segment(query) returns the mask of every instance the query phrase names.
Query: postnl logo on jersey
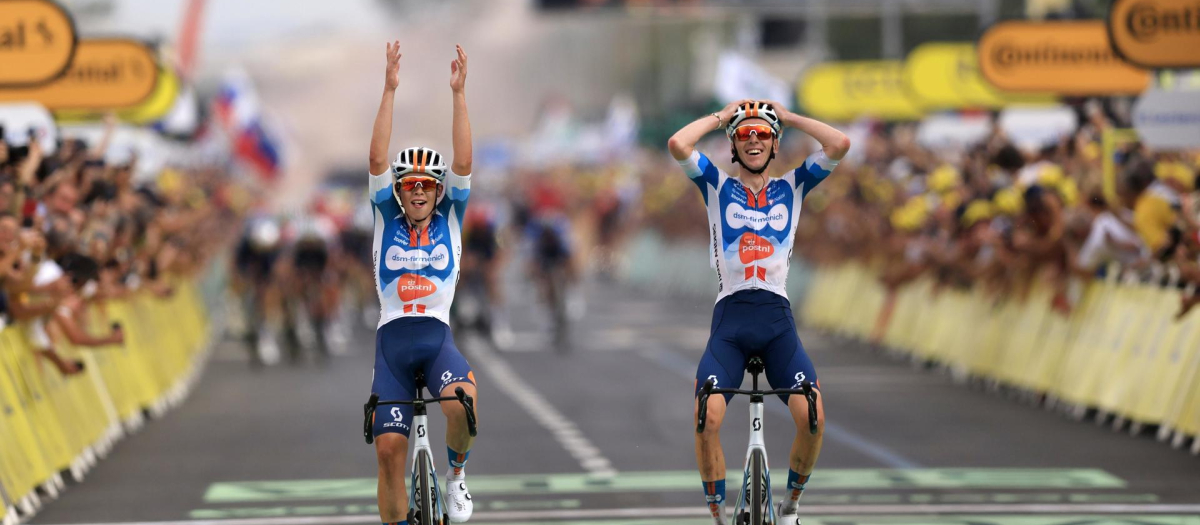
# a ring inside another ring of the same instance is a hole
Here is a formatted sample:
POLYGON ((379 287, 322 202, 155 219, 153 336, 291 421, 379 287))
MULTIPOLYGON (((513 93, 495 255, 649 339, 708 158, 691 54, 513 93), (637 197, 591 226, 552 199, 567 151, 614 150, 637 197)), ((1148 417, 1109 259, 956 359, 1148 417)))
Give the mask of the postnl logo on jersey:
POLYGON ((740 259, 743 264, 748 264, 754 261, 768 258, 776 251, 770 241, 751 232, 746 232, 741 236, 739 244, 739 253, 740 259))
POLYGON ((436 292, 437 286, 431 281, 422 276, 414 274, 404 274, 399 277, 397 281, 397 291, 398 295, 402 301, 408 302, 431 295, 436 292))

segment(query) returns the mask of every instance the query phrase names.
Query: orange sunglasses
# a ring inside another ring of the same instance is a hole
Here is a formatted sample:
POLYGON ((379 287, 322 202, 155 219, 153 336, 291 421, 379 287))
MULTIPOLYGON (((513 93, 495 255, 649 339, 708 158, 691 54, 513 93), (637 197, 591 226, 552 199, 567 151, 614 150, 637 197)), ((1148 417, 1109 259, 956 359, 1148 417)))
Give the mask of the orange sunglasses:
POLYGON ((740 126, 734 129, 734 137, 740 141, 746 141, 750 139, 752 135, 756 135, 760 138, 767 136, 775 137, 775 133, 772 127, 764 124, 749 124, 740 126))
POLYGON ((436 189, 438 183, 437 179, 430 177, 406 177, 397 182, 403 191, 414 191, 419 187, 428 190, 436 189))

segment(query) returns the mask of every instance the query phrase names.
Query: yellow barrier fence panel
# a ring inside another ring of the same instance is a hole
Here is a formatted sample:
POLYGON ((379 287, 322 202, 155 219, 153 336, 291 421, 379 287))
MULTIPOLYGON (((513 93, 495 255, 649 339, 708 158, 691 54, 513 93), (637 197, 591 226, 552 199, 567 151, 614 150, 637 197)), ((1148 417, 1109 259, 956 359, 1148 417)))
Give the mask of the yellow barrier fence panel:
POLYGON ((25 344, 22 326, 18 325, 7 330, 0 331, 0 339, 4 339, 4 344, 14 349, 11 354, 14 359, 17 391, 22 398, 28 401, 27 415, 33 424, 32 429, 36 441, 43 451, 44 457, 51 472, 57 472, 68 468, 73 458, 66 440, 60 413, 56 410, 50 393, 41 382, 39 369, 43 366, 32 350, 25 344))
POLYGON ((1142 338, 1134 342, 1126 370, 1126 375, 1114 386, 1119 390, 1120 399, 1118 413, 1136 422, 1157 422, 1146 419, 1139 407, 1142 399, 1155 397, 1155 390, 1164 388, 1164 383, 1159 381, 1156 358, 1162 348, 1167 345, 1178 325, 1173 318, 1177 305, 1179 291, 1151 285, 1142 285, 1139 290, 1146 309, 1153 312, 1147 331, 1142 338))
POLYGON ((36 486, 50 477, 53 473, 33 432, 33 423, 27 412, 31 401, 21 397, 17 390, 19 373, 16 369, 16 357, 14 353, 23 349, 13 347, 0 337, 0 407, 3 411, 0 415, 0 468, 6 493, 20 499, 33 491, 36 486))
MULTIPOLYGON (((1131 417, 1137 421, 1159 423, 1167 420, 1169 407, 1174 396, 1184 396, 1188 392, 1181 390, 1181 383, 1186 383, 1188 369, 1185 365, 1191 362, 1194 354, 1198 352, 1193 336, 1200 331, 1200 316, 1192 315, 1177 321, 1173 311, 1168 314, 1169 324, 1168 332, 1161 344, 1150 346, 1151 362, 1144 379, 1139 386, 1140 392, 1131 417)), ((1164 298, 1164 303, 1177 307, 1177 291, 1164 298), (1176 299, 1172 301, 1170 295, 1175 295, 1176 299)))
POLYGON ((1125 328, 1118 337, 1113 340, 1112 353, 1104 368, 1098 374, 1095 393, 1096 406, 1105 410, 1118 413, 1122 408, 1122 400, 1132 381, 1127 372, 1133 360, 1134 346, 1149 335, 1149 326, 1153 324, 1155 312, 1149 303, 1145 288, 1138 286, 1122 286, 1118 291, 1125 328))
POLYGON ((1165 416, 1165 422, 1169 427, 1177 429, 1194 436, 1200 435, 1200 325, 1196 324, 1195 319, 1200 313, 1192 311, 1191 316, 1192 327, 1190 335, 1185 338, 1186 342, 1183 347, 1187 351, 1179 355, 1179 364, 1181 369, 1181 379, 1176 390, 1173 394, 1165 416))

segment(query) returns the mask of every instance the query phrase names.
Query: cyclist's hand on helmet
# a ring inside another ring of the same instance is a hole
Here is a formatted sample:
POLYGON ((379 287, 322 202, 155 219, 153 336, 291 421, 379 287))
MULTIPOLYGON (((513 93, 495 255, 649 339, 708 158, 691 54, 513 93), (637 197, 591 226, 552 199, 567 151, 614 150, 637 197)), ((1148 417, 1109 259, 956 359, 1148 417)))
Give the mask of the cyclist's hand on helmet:
POLYGON ((786 126, 787 119, 792 113, 784 104, 771 100, 762 100, 759 102, 764 102, 771 105, 776 113, 776 114, 780 120, 781 126, 786 126))
POLYGON ((754 99, 743 99, 729 103, 718 114, 721 118, 723 125, 728 125, 731 120, 735 115, 739 107, 745 104, 754 102, 754 99))
POLYGON ((386 58, 387 62, 385 76, 385 87, 389 90, 394 90, 398 88, 399 82, 399 60, 402 56, 399 49, 399 40, 387 44, 386 58))
POLYGON ((451 74, 450 87, 454 93, 462 93, 465 87, 465 82, 467 74, 467 56, 461 45, 456 45, 457 57, 451 63, 451 74))

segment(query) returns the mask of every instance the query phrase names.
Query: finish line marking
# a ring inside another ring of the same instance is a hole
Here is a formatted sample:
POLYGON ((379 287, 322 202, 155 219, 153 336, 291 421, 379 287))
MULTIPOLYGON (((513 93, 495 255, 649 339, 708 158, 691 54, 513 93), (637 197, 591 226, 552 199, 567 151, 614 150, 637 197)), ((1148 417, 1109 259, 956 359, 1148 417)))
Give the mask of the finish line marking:
MULTIPOLYGON (((1192 525, 1200 523, 1200 504, 1034 504, 1030 505, 880 505, 874 506, 804 505, 805 521, 817 525, 824 523, 821 516, 867 516, 865 523, 916 523, 912 521, 880 520, 901 515, 924 515, 919 523, 973 523, 988 524, 1019 523, 1023 525, 1087 524, 1087 518, 1096 515, 1122 514, 1133 523, 1149 525, 1192 525), (989 514, 1046 514, 1055 516, 987 516, 989 514), (1181 514, 1156 516, 1152 514, 1181 514), (933 520, 928 515, 939 516, 933 520), (1061 518, 1071 518, 1066 523, 1061 518)), ((491 511, 475 513, 472 522, 494 521, 499 522, 595 519, 609 521, 625 518, 641 521, 656 518, 700 518, 709 516, 707 508, 696 505, 685 507, 670 507, 528 511, 491 511)), ((380 522, 377 514, 346 516, 306 516, 236 519, 117 522, 72 525, 341 525, 380 522)), ((1110 516, 1095 522, 1109 524, 1121 521, 1110 516)), ((856 522, 845 518, 838 518, 836 523, 847 524, 856 522)))

